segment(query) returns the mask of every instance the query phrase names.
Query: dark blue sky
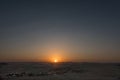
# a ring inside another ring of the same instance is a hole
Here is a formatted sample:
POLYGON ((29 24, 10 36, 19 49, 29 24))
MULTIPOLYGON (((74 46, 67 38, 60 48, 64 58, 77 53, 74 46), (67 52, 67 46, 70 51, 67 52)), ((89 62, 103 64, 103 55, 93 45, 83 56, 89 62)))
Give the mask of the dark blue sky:
POLYGON ((54 52, 56 55, 60 55, 65 58, 63 61, 89 61, 116 62, 120 62, 120 58, 119 60, 120 54, 120 1, 118 0, 0 0, 0 55, 1 56, 0 61, 32 61, 37 61, 46 60, 47 55, 52 55, 54 52))

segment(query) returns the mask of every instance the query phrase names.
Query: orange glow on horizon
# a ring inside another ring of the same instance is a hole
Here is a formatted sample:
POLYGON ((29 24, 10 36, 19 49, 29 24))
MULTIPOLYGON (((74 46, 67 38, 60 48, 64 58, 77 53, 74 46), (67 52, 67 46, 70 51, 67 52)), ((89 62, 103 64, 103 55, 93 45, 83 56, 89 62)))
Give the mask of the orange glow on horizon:
MULTIPOLYGON (((42 56, 41 60, 47 62, 55 63, 60 62, 66 62, 67 60, 68 55, 67 57, 66 55, 67 51, 63 49, 64 50, 57 48, 55 48, 51 46, 52 47, 48 47, 44 49, 43 50, 44 54, 42 56)), ((39 59, 40 59, 40 58, 39 57, 39 59)))
POLYGON ((57 63, 59 61, 56 59, 55 58, 54 63, 57 63))
POLYGON ((64 61, 63 57, 60 55, 50 55, 48 59, 49 62, 54 62, 55 63, 64 61))

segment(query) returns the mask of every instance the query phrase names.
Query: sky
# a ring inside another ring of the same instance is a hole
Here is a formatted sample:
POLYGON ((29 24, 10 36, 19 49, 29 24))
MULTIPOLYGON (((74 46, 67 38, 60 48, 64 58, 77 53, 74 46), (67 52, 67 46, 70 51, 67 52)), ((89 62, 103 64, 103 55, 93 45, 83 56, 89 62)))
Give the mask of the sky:
POLYGON ((36 62, 45 61, 51 61, 55 59, 58 59, 58 61, 65 62, 69 61, 76 62, 120 62, 120 1, 118 0, 0 0, 0 61, 38 61, 36 62))

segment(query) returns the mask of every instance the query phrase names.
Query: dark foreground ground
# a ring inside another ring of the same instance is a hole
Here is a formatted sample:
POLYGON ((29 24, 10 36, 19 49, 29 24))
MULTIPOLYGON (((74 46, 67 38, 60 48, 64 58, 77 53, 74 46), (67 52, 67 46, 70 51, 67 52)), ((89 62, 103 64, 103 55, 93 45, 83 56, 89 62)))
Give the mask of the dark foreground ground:
POLYGON ((69 63, 71 62, 67 63, 55 63, 57 64, 53 63, 24 63, 18 62, 20 63, 0 63, 0 80, 120 80, 120 63, 69 63))

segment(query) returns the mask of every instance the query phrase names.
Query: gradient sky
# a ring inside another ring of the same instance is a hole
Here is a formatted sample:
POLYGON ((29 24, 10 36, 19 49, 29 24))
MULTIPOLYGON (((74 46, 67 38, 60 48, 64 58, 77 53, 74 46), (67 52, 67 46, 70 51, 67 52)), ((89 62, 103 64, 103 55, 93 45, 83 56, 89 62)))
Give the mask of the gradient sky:
POLYGON ((118 0, 0 0, 0 61, 48 61, 52 58, 57 58, 61 60, 59 61, 80 61, 107 62, 120 62, 120 1, 118 0))

